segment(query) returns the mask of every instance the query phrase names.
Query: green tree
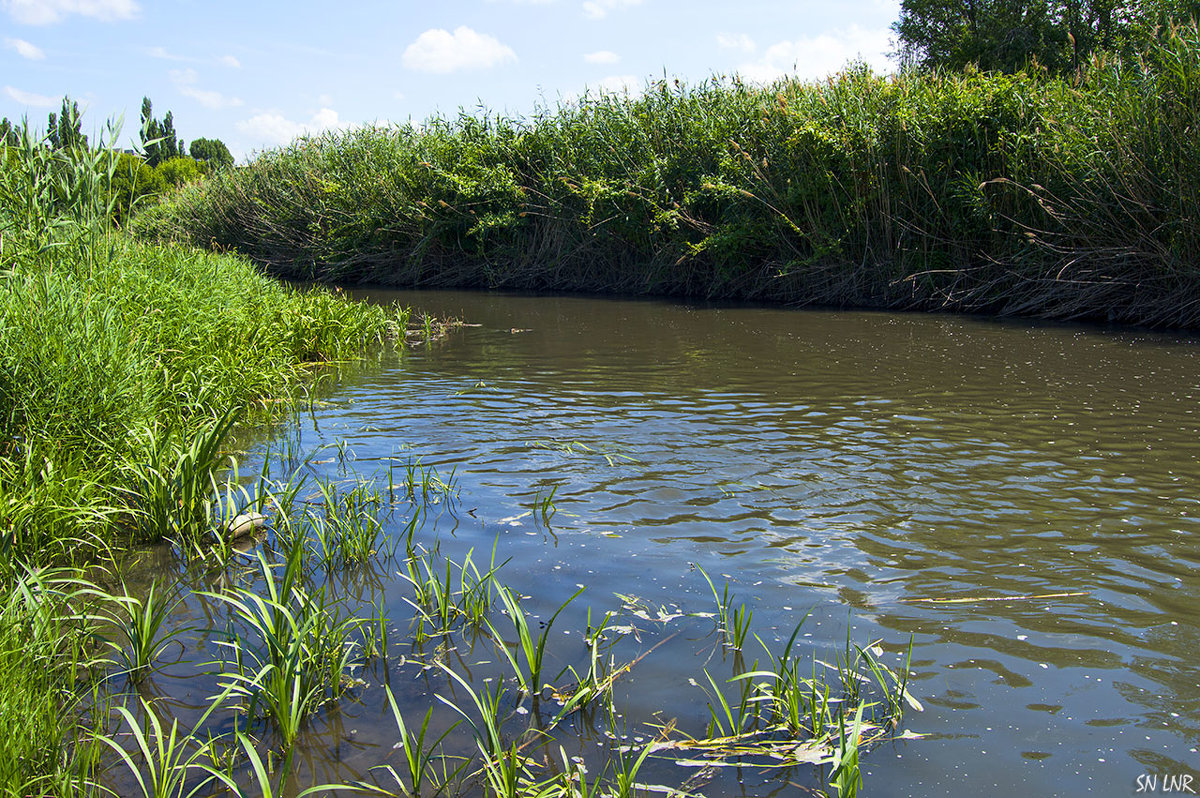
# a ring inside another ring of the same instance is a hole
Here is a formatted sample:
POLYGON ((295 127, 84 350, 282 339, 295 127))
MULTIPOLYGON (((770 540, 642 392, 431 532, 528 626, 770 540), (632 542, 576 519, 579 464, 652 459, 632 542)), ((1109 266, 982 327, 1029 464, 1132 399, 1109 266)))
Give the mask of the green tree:
POLYGON ((164 161, 186 154, 183 141, 177 138, 173 123, 173 114, 169 110, 161 122, 154 118, 152 103, 148 97, 144 97, 141 110, 141 126, 140 137, 147 164, 153 168, 164 161))
POLYGON ((19 145, 20 132, 20 128, 12 124, 6 117, 0 120, 0 147, 5 146, 12 146, 14 147, 19 145))
POLYGON ((192 158, 206 163, 210 169, 231 167, 235 161, 224 143, 219 139, 198 138, 191 142, 189 152, 192 158))
POLYGON ((165 184, 174 187, 199 180, 202 175, 195 159, 185 155, 162 161, 154 170, 163 180, 165 184))
POLYGON ((959 70, 971 63, 981 69, 1014 72, 1035 62, 1055 74, 1075 70, 1096 52, 1136 53, 1158 31, 1170 25, 1195 19, 1200 0, 902 0, 900 18, 892 27, 897 39, 899 57, 903 65, 959 70))
POLYGON ((47 134, 48 142, 53 149, 60 150, 86 149, 88 145, 87 137, 81 133, 81 116, 77 102, 71 101, 69 97, 64 97, 59 115, 52 112, 48 116, 47 134))
POLYGON ((122 224, 127 218, 131 210, 148 199, 152 198, 165 190, 166 182, 162 175, 139 156, 125 153, 119 157, 110 187, 114 201, 114 220, 122 224))

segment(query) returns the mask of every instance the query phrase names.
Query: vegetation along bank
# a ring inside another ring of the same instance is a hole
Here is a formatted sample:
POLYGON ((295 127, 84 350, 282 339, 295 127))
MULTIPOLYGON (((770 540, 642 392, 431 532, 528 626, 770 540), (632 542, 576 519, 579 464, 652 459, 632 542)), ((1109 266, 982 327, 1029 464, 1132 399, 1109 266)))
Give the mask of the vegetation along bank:
POLYGON ((1186 26, 1163 35, 1135 55, 1099 54, 1075 73, 1054 76, 1033 66, 1015 74, 921 70, 885 77, 854 67, 820 84, 786 80, 764 88, 718 78, 695 87, 660 81, 638 96, 592 95, 529 119, 468 116, 397 127, 377 126, 304 139, 189 187, 142 217, 142 231, 244 253, 272 273, 291 278, 400 285, 639 293, 845 306, 957 311, 1186 327, 1200 325, 1200 228, 1195 223, 1200 206, 1200 33, 1186 26))

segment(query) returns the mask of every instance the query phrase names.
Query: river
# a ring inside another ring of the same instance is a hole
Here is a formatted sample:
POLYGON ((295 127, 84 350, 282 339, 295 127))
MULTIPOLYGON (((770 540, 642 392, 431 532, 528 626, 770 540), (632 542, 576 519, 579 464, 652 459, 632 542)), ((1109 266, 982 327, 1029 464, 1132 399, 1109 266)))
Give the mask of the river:
MULTIPOLYGON (((350 372, 294 436, 299 449, 344 440, 340 461, 367 475, 404 459, 454 474, 458 503, 429 521, 453 556, 486 563, 494 544, 506 579, 544 619, 581 585, 586 588, 553 627, 568 662, 588 619, 637 597, 653 616, 714 610, 714 598, 701 569, 754 611, 752 631, 775 646, 803 619, 799 641, 805 655, 831 662, 847 645, 881 641, 888 662, 898 669, 911 639, 910 690, 925 709, 906 713, 902 726, 925 737, 880 745, 862 755, 865 795, 1132 795, 1147 775, 1200 778, 1200 402, 1200 341, 1150 332, 971 318, 484 293, 370 291, 370 301, 396 301, 469 323, 443 340, 350 372), (534 505, 550 495, 553 513, 543 518, 534 505)), ((706 693, 687 679, 726 678, 765 654, 755 641, 738 664, 712 640, 712 621, 685 617, 675 624, 684 633, 640 661, 616 689, 632 737, 653 736, 642 723, 673 720, 699 734, 708 715, 706 693)), ((368 689, 317 725, 305 744, 307 767, 325 778, 356 778, 391 748, 396 732, 379 694, 368 689)), ((707 795, 797 794, 791 785, 820 786, 813 772, 719 774, 700 791, 707 795)), ((398 666, 387 676, 401 701, 423 712, 438 687, 398 666)), ((371 587, 390 611, 407 619, 406 583, 383 570, 371 587)), ((690 775, 676 766, 657 766, 652 781, 678 785, 690 775)), ((666 637, 650 619, 637 654, 666 637)), ((175 680, 169 670, 156 680, 167 694, 175 680)))

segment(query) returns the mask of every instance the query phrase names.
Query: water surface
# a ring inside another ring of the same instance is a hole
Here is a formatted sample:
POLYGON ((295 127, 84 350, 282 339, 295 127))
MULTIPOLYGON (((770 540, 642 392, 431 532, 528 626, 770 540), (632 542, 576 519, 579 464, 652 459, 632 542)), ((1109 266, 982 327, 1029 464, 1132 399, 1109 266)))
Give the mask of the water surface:
MULTIPOLYGON (((349 375, 300 435, 303 447, 343 439, 354 470, 367 475, 405 457, 455 473, 461 505, 435 522, 453 552, 496 550, 510 560, 503 573, 543 618, 582 584, 588 588, 560 623, 565 640, 580 633, 586 608, 619 609, 623 593, 674 611, 712 611, 713 599, 696 566, 731 587, 754 610, 754 628, 768 644, 785 638, 806 613, 802 644, 827 660, 851 642, 881 639, 893 663, 912 639, 911 690, 926 706, 903 723, 928 739, 887 744, 864 756, 866 795, 959 795, 966 786, 984 795, 1132 795, 1140 774, 1194 774, 1200 786, 1200 606, 1200 434, 1198 341, 1171 335, 954 317, 447 292, 372 293, 372 301, 394 300, 471 323, 443 341, 349 375), (548 525, 527 511, 553 488, 556 511, 548 525)), ((624 687, 629 726, 670 716, 702 732, 705 696, 686 680, 708 668, 717 678, 737 671, 705 636, 712 623, 690 620, 681 637, 640 663, 624 687)), ((309 740, 311 767, 326 777, 345 777, 373 764, 395 739, 376 692, 331 714, 309 740)), ((814 776, 745 774, 710 783, 704 794, 792 794, 814 776)), ((397 668, 391 685, 417 706, 439 688, 397 668)), ((384 576, 375 587, 400 614, 405 584, 384 576)), ((653 775, 668 785, 688 778, 667 769, 653 775)))

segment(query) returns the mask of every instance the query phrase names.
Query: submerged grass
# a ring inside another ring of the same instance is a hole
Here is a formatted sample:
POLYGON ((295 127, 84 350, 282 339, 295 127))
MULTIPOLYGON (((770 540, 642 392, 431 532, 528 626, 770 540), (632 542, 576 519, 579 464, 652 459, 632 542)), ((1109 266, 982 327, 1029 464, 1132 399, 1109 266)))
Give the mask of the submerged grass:
POLYGON ((525 119, 464 115, 413 126, 377 126, 304 138, 186 190, 141 218, 143 230, 236 249, 276 272, 297 277, 424 286, 476 286, 767 299, 796 303, 980 312, 1190 327, 1200 326, 1200 234, 1192 222, 1200 210, 1200 144, 1193 133, 1200 119, 1200 31, 1183 26, 1132 59, 1098 58, 1074 76, 910 73, 888 78, 855 66, 824 82, 783 81, 763 87, 720 78, 695 86, 658 80, 636 96, 590 95, 525 119))

